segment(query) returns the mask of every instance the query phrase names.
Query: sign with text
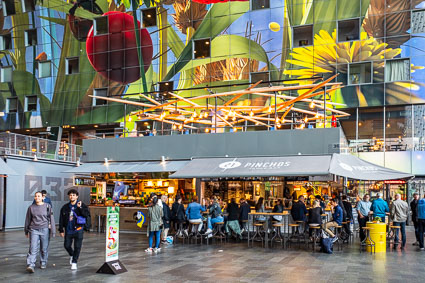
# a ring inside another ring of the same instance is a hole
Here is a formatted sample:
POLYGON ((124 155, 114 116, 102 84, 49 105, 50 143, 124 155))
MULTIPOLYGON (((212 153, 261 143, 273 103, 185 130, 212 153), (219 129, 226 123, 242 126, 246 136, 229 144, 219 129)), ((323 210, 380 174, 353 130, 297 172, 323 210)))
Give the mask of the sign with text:
POLYGON ((96 183, 95 178, 81 177, 74 177, 74 186, 81 186, 90 187, 94 187, 96 183))
POLYGON ((106 262, 115 261, 113 260, 118 260, 119 240, 119 207, 107 207, 107 220, 106 218, 107 223, 106 238, 106 253, 105 251, 106 258, 106 262))

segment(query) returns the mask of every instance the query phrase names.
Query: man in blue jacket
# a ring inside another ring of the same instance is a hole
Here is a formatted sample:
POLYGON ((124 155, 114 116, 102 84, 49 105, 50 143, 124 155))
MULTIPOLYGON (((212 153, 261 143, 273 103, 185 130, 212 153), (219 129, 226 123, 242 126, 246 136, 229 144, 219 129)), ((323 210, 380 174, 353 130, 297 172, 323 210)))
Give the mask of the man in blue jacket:
POLYGON ((425 250, 424 246, 424 242, 425 222, 425 195, 424 193, 424 198, 418 201, 417 208, 417 213, 419 236, 419 247, 421 251, 425 250))
MULTIPOLYGON (((202 216, 201 212, 202 212, 206 211, 205 204, 205 200, 203 200, 203 205, 202 205, 197 202, 199 197, 195 196, 194 196, 192 201, 188 206, 186 210, 186 214, 189 221, 189 223, 200 223, 198 227, 198 231, 201 231, 203 225, 202 216)), ((193 232, 195 231, 190 231, 193 232)))
POLYGON ((380 217, 383 222, 385 222, 386 213, 389 213, 389 207, 387 203, 387 202, 382 199, 382 193, 377 193, 376 197, 378 198, 372 202, 371 211, 372 213, 373 211, 373 218, 378 217, 380 217))
POLYGON ((339 205, 339 200, 335 198, 330 201, 330 202, 333 209, 333 220, 324 224, 323 223, 323 228, 330 236, 330 237, 334 238, 334 243, 337 239, 338 238, 334 236, 336 235, 328 228, 340 226, 342 225, 343 217, 343 213, 342 209, 339 205))

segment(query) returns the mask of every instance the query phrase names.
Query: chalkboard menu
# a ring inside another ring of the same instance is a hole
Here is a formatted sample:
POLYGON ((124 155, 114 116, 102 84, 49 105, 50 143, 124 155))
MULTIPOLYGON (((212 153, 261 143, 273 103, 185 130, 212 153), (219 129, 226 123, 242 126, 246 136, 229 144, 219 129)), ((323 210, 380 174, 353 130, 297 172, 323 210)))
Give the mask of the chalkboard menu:
POLYGON ((93 187, 94 187, 96 182, 95 183, 95 178, 83 177, 74 177, 74 180, 73 185, 76 186, 93 187))

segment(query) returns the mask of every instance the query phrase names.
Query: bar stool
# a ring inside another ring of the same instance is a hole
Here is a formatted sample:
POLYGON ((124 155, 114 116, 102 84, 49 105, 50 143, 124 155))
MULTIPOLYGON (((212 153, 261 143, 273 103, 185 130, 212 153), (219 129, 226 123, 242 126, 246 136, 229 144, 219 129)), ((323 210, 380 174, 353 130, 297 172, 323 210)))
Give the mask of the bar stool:
POLYGON ((178 239, 182 239, 183 245, 185 241, 185 239, 186 239, 190 240, 189 239, 188 235, 186 235, 183 225, 183 223, 178 223, 178 228, 175 234, 176 244, 178 241, 178 239))
POLYGON ((276 238, 277 242, 281 243, 283 249, 285 241, 283 236, 282 238, 281 229, 282 226, 283 228, 284 224, 282 223, 276 222, 278 223, 273 223, 272 226, 274 233, 273 237, 270 240, 271 243, 271 247, 273 247, 273 243, 275 240, 276 238))
POLYGON ((202 222, 200 221, 198 222, 194 222, 190 223, 190 230, 192 233, 189 236, 189 243, 192 240, 196 241, 195 242, 196 245, 199 238, 201 246, 202 244, 202 236, 199 232, 199 226, 202 222), (191 231, 195 231, 193 232, 191 231))
POLYGON ((250 239, 252 244, 252 246, 257 237, 259 237, 261 242, 262 242, 262 246, 264 243, 264 238, 262 237, 260 229, 263 228, 263 223, 256 222, 255 224, 254 222, 254 226, 255 232, 251 239, 250 239))
POLYGON ((390 225, 389 228, 390 229, 388 235, 387 233, 388 242, 388 246, 390 246, 392 242, 393 246, 399 244, 395 242, 395 237, 397 232, 397 235, 401 228, 402 227, 398 226, 390 225))
MULTIPOLYGON (((322 228, 321 229, 321 225, 317 224, 309 224, 309 228, 312 232, 312 237, 313 239, 312 244, 313 252, 314 254, 315 250, 316 243, 320 241, 322 228)), ((309 241, 307 241, 307 249, 309 245, 309 241)))
POLYGON ((294 239, 296 239, 298 244, 298 248, 300 245, 300 234, 299 227, 300 229, 300 224, 289 224, 290 230, 291 230, 290 235, 288 239, 288 246, 292 243, 294 239))
MULTIPOLYGON (((216 223, 215 224, 214 229, 212 237, 215 239, 220 239, 221 244, 222 243, 224 238, 225 242, 226 242, 227 238, 225 234, 224 234, 222 230, 224 223, 225 222, 218 222, 216 223)), ((207 244, 208 242, 208 237, 207 239, 207 244)))
POLYGON ((364 230, 366 238, 360 243, 360 252, 362 252, 362 247, 371 247, 371 254, 372 252, 372 247, 373 249, 373 253, 375 253, 375 243, 370 237, 370 232, 371 228, 369 227, 362 227, 363 231, 364 230))

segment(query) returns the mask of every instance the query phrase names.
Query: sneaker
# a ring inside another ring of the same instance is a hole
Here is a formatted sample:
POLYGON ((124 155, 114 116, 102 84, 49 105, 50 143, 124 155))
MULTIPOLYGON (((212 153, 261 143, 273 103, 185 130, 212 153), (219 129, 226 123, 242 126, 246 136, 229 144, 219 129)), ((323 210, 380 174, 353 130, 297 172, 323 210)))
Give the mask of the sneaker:
POLYGON ((212 233, 208 234, 207 234, 206 238, 212 238, 213 237, 212 233))
POLYGON ((155 253, 157 253, 161 251, 161 248, 154 248, 153 251, 155 253))
POLYGON ((412 244, 414 246, 418 246, 419 244, 419 242, 417 241, 412 244))
POLYGON ((153 249, 152 248, 148 248, 144 251, 147 253, 152 253, 153 251, 153 249))
POLYGON ((213 231, 210 229, 206 229, 208 230, 204 233, 207 235, 212 233, 213 231))
POLYGON ((187 237, 190 236, 188 234, 188 230, 186 229, 187 230, 183 230, 184 235, 187 237))
POLYGON ((46 269, 47 265, 44 263, 42 263, 40 267, 42 269, 46 269))
POLYGON ((30 266, 29 265, 26 269, 26 271, 30 273, 34 273, 35 269, 34 271, 34 267, 30 266))
POLYGON ((77 270, 77 263, 72 263, 71 268, 71 270, 77 270))
POLYGON ((332 243, 336 243, 334 242, 338 241, 338 237, 336 236, 332 239, 332 243))
POLYGON ((73 261, 72 263, 73 260, 73 257, 71 255, 69 262, 72 266, 73 261))
POLYGON ((420 248, 421 251, 424 251, 425 249, 425 248, 420 248))

